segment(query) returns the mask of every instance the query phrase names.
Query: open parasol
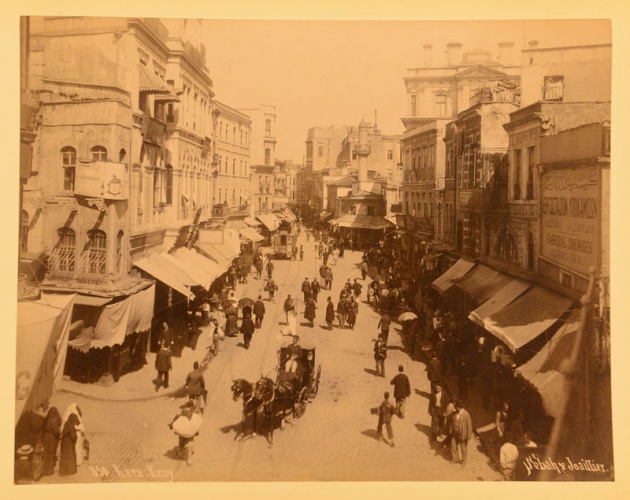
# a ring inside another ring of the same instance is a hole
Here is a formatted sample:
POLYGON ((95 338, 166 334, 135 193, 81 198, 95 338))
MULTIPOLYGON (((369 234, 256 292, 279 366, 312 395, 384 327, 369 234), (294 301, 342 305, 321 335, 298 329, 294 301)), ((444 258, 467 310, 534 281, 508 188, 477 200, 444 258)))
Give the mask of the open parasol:
POLYGON ((180 415, 172 424, 173 431, 178 435, 185 438, 190 438, 196 435, 200 428, 202 423, 202 419, 199 413, 194 412, 190 417, 184 415, 180 415))
POLYGON ((238 302, 238 306, 241 308, 248 306, 254 306, 252 305, 256 302, 252 299, 247 297, 242 297, 238 302))
POLYGON ((405 321, 409 321, 415 319, 417 319, 417 315, 410 311, 405 311, 407 312, 403 312, 398 318, 398 321, 404 322, 405 321))

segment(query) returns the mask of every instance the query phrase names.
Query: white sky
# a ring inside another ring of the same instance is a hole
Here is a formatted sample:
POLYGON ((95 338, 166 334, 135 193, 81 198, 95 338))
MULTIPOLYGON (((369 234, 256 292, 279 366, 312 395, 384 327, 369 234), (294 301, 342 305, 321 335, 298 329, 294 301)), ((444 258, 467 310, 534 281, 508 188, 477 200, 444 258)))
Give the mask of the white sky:
POLYGON ((513 41, 515 53, 530 40, 537 39, 540 47, 611 43, 611 24, 606 20, 536 21, 337 21, 203 20, 198 35, 206 47, 206 57, 217 99, 233 108, 244 108, 264 104, 276 105, 276 158, 301 163, 308 129, 315 126, 356 125, 363 119, 373 123, 374 111, 378 109, 378 126, 384 134, 400 134, 404 129, 399 119, 406 114, 406 97, 403 79, 407 68, 424 66, 424 43, 433 43, 432 66, 443 64, 447 42, 462 42, 462 52, 475 48, 483 48, 493 52, 493 58, 498 56, 498 41, 513 41))

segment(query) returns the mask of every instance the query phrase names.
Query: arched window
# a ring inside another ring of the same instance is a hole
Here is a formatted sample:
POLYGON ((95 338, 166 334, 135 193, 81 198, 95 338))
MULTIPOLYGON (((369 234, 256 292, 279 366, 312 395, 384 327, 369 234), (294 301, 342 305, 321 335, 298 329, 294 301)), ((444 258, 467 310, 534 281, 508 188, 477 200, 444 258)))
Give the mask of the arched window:
POLYGON ((107 159, 107 149, 101 146, 95 146, 90 149, 92 157, 93 160, 102 161, 106 161, 107 159))
POLYGON ((121 229, 117 234, 116 247, 116 269, 118 273, 122 273, 123 258, 122 260, 123 252, 123 241, 124 233, 121 229))
POLYGON ((87 272, 91 274, 103 275, 106 274, 106 233, 100 230, 93 230, 88 232, 89 241, 88 243, 87 272))
POLYGON ((233 176, 236 175, 235 172, 236 161, 237 160, 233 159, 232 168, 232 174, 233 176))
POLYGON ((219 187, 218 203, 219 204, 221 204, 222 194, 222 189, 220 188, 219 187))
POLYGON ((232 194, 232 205, 235 205, 236 203, 236 191, 237 190, 233 189, 232 194))
POLYGON ((122 163, 123 163, 126 157, 126 150, 123 148, 121 148, 119 152, 119 162, 122 163))
POLYGON ((28 248, 28 243, 29 221, 29 216, 27 211, 23 210, 21 211, 20 228, 20 249, 26 252, 28 248))
POLYGON ((68 146, 61 149, 62 162, 63 174, 63 189, 66 190, 74 191, 75 185, 76 154, 76 150, 73 148, 68 146))
POLYGON ((75 232, 69 228, 62 228, 57 231, 59 239, 52 251, 49 261, 50 270, 68 272, 74 272, 75 268, 75 261, 76 243, 75 232))
POLYGON ((165 204, 171 206, 172 204, 173 178, 173 169, 170 165, 166 167, 165 178, 165 183, 164 187, 165 193, 165 204))

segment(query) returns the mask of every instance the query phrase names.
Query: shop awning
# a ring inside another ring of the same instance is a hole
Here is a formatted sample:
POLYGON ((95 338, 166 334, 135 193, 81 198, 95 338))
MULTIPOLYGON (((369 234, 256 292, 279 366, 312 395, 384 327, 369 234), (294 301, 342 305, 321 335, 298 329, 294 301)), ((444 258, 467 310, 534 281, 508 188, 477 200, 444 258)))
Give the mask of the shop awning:
POLYGON ((280 221, 277 217, 270 213, 260 214, 257 218, 268 230, 273 231, 279 227, 280 221))
POLYGON ((60 387, 65 363, 67 342, 75 294, 52 294, 36 301, 18 301, 16 347, 16 394, 15 416, 17 421, 24 410, 34 410, 60 387))
POLYGON ((152 276, 190 299, 195 295, 191 292, 190 287, 199 284, 178 266, 164 258, 162 254, 153 253, 147 257, 134 261, 133 265, 136 266, 152 276))
POLYGON ((442 293, 449 289, 454 284, 452 280, 460 278, 470 271, 475 264, 474 262, 463 259, 460 259, 443 274, 433 282, 433 287, 442 293))
POLYGON ((572 303, 571 299, 555 293, 539 286, 535 286, 506 307, 484 319, 484 328, 501 340, 514 352, 537 337, 550 327, 565 313, 572 303))
POLYGON ((464 291, 479 304, 485 301, 497 292, 511 280, 509 276, 499 272, 482 264, 477 264, 472 270, 459 280, 455 280, 455 285, 464 291))
POLYGON ((145 65, 141 64, 140 66, 139 79, 139 91, 150 94, 161 94, 166 95, 171 94, 171 90, 168 88, 166 83, 153 72, 150 71, 145 65))
POLYGON ((388 221, 392 224, 396 226, 397 226, 397 219, 395 215, 393 215, 391 216, 385 217, 384 219, 388 221))
POLYGON ((543 404, 548 415, 558 417, 566 401, 568 393, 566 374, 563 372, 564 362, 570 358, 577 336, 580 320, 580 311, 572 311, 559 329, 547 344, 529 361, 516 369, 516 372, 532 384, 537 389, 541 396, 543 404))
POLYGON ((256 218, 249 217, 245 217, 244 221, 245 221, 246 224, 252 227, 258 227, 262 224, 255 219, 256 218))
POLYGON ((333 217, 333 215, 332 213, 325 210, 322 210, 320 214, 320 217, 321 221, 325 221, 333 217))
POLYGON ((181 247, 170 253, 163 256, 168 259, 184 271, 199 285, 208 290, 214 280, 223 272, 222 267, 222 263, 220 258, 213 260, 193 250, 183 247, 181 247))
POLYGON ((93 328, 87 328, 75 339, 68 342, 69 346, 85 352, 92 348, 102 348, 122 344, 125 340, 126 336, 135 332, 139 333, 147 331, 151 328, 155 295, 155 284, 147 288, 114 303, 102 307, 98 321, 93 328))
POLYGON ((507 283, 490 298, 469 314, 468 318, 480 326, 484 328, 484 320, 490 316, 498 312, 512 302, 530 288, 531 284, 516 278, 513 278, 507 283))
POLYGON ((293 221, 297 221, 297 217, 290 209, 285 207, 283 210, 285 214, 289 217, 289 219, 293 221))
POLYGON ((392 223, 384 218, 379 216, 367 215, 355 215, 347 214, 335 220, 335 224, 340 227, 343 227, 359 229, 365 229, 380 230, 393 227, 392 223))
POLYGON ((194 246, 200 253, 213 260, 216 261, 217 265, 218 272, 217 276, 227 271, 232 263, 232 259, 227 259, 219 249, 219 245, 210 243, 201 243, 197 242, 194 246))
POLYGON ((239 230, 240 235, 245 238, 253 242, 258 242, 264 240, 264 237, 254 229, 252 228, 247 228, 239 230))
POLYGON ((74 305, 84 305, 88 306, 99 307, 104 305, 112 301, 112 297, 104 297, 94 296, 88 295, 78 294, 75 296, 74 305))

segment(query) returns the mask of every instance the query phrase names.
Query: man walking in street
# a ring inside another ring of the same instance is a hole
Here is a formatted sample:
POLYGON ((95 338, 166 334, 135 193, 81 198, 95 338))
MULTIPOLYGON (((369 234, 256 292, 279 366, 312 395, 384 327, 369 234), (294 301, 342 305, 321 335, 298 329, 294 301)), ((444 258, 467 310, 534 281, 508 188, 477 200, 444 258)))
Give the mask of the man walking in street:
POLYGON ((289 319, 290 314, 295 314, 295 303, 290 294, 288 294, 286 299, 285 300, 283 305, 283 309, 285 313, 285 321, 288 326, 290 317, 289 319))
POLYGON ((331 290, 332 286, 333 277, 333 273, 331 268, 327 266, 326 269, 325 285, 325 289, 330 290, 331 290))
POLYGON ((399 373, 391 380, 390 384, 394 386, 394 398, 396 401, 396 413, 399 418, 404 419, 405 406, 406 400, 411 394, 410 383, 407 375, 403 373, 404 369, 402 365, 399 365, 398 369, 399 373))
POLYGON ((268 291, 269 297, 269 301, 274 301, 275 293, 276 292, 278 288, 273 279, 269 278, 266 285, 265 286, 265 290, 268 291))
POLYGON ((318 299, 318 295, 321 289, 320 283, 318 282, 316 278, 313 278, 313 280, 311 283, 311 293, 315 302, 317 303, 318 299))
POLYGON ((266 268, 268 275, 268 279, 272 279, 273 275, 274 267, 274 265, 271 259, 269 259, 267 263, 266 268))
POLYGON ((379 418, 377 427, 376 438, 379 440, 383 440, 392 447, 394 447, 394 437, 391 423, 393 414, 395 413, 395 407, 389 402, 390 392, 385 392, 383 401, 379 407, 379 418), (386 427, 389 440, 389 442, 383 438, 382 431, 383 424, 386 427))
POLYGON ((311 292, 311 285, 307 278, 305 278, 301 286, 301 290, 303 293, 303 300, 305 304, 306 302, 308 297, 310 296, 311 292))
POLYGON ((376 376, 385 377, 385 368, 384 364, 387 356, 387 345, 382 336, 380 334, 378 338, 375 342, 374 349, 374 357, 376 364, 376 376))
POLYGON ((189 404, 192 403, 195 411, 200 411, 202 414, 205 407, 204 397, 205 395, 205 381, 198 361, 195 361, 193 365, 193 370, 187 376, 185 385, 185 389, 189 399, 189 404))
POLYGON ((172 345, 174 340, 174 336, 172 330, 170 329, 168 324, 164 321, 162 324, 163 328, 162 332, 160 332, 159 341, 159 346, 166 347, 170 349, 172 345))
POLYGON ((242 322, 240 327, 240 331, 243 335, 244 341, 244 345, 245 349, 249 349, 250 343, 253 335, 255 331, 255 326, 253 321, 251 317, 251 313, 248 312, 247 315, 244 311, 242 322))
POLYGON ((391 319, 386 312, 382 316, 376 328, 380 328, 380 336, 382 336, 385 343, 387 343, 388 339, 389 331, 391 323, 391 319))
POLYGON ((328 326, 331 331, 333 326, 333 322, 335 318, 335 312, 334 305, 330 296, 328 296, 327 301, 327 305, 325 319, 328 326))
POLYGON ((461 463, 462 467, 466 466, 467 456, 467 450, 468 442, 472 436, 473 428, 471 417, 469 413, 464 408, 461 400, 457 400, 455 404, 455 412, 452 417, 452 422, 451 435, 452 439, 451 443, 452 459, 454 463, 461 463))
POLYGON ((326 265, 322 263, 319 268, 320 282, 322 288, 326 289, 326 277, 327 267, 326 265))
POLYGON ((429 381, 431 386, 431 393, 434 393, 436 389, 436 385, 442 383, 442 365, 435 351, 431 351, 431 358, 426 367, 427 375, 429 381))
POLYGON ((265 312, 265 306, 262 300, 262 296, 260 294, 253 306, 253 313, 255 317, 255 328, 259 328, 262 326, 262 322, 264 318, 265 312))
POLYGON ((354 294, 356 300, 359 302, 362 289, 362 285, 358 282, 358 278, 355 278, 352 287, 354 294))
POLYGON ((169 387, 169 372, 172 368, 171 357, 171 352, 169 348, 165 346, 162 346, 156 356, 155 366, 157 370, 157 376, 156 381, 155 390, 157 393, 159 389, 163 384, 165 389, 169 387))

